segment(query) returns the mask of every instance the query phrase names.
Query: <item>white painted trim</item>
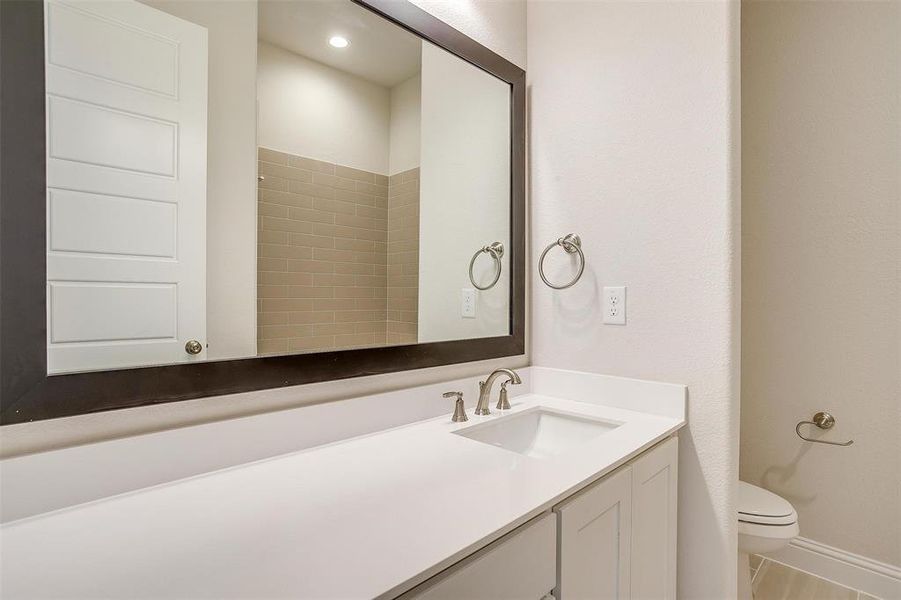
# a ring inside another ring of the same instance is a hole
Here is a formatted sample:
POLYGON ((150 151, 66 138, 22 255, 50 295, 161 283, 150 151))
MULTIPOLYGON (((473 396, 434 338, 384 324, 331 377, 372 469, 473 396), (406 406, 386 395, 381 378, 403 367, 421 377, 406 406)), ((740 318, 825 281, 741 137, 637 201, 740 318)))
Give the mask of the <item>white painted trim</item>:
POLYGON ((765 555, 770 559, 846 587, 854 589, 884 599, 901 598, 901 568, 842 550, 806 538, 798 537, 793 540, 787 548, 765 555))

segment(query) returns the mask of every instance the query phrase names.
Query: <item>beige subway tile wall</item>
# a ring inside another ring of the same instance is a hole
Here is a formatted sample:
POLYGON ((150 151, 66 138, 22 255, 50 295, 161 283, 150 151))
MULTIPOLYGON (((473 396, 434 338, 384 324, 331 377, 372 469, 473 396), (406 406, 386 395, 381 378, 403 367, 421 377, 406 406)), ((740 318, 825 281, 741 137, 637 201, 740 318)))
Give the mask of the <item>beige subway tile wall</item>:
POLYGON ((388 251, 387 260, 388 268, 387 341, 391 344, 409 344, 418 342, 419 227, 420 188, 419 183, 419 167, 389 177, 388 194, 388 251))
POLYGON ((259 147, 258 152, 260 179, 258 189, 258 354, 297 353, 385 345, 387 338, 388 180, 386 176, 259 147))

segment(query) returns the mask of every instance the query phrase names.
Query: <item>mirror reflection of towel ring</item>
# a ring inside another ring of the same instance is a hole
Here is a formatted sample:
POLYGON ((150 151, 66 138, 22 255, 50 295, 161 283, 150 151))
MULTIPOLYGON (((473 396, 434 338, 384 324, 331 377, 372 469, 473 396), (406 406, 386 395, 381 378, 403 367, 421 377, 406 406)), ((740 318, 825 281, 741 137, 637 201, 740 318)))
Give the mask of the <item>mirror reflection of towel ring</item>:
POLYGON ((578 235, 570 233, 565 236, 548 245, 540 255, 538 267, 540 277, 544 283, 553 289, 560 290, 568 288, 578 282, 582 275, 585 267, 585 257, 581 247, 581 241, 578 235), (563 248, 566 253, 571 254, 578 253, 579 259, 579 268, 577 273, 573 279, 566 284, 558 285, 551 283, 547 278, 544 272, 544 261, 547 254, 550 250, 557 246, 563 248))
POLYGON ((482 291, 487 290, 495 286, 501 276, 502 266, 501 259, 504 253, 504 247, 502 243, 498 241, 485 246, 476 251, 471 260, 469 266, 469 277, 472 284, 475 288, 482 291), (473 267, 478 257, 483 253, 487 254, 493 258, 495 262, 495 274, 491 283, 486 286, 480 286, 475 282, 473 272, 473 267))

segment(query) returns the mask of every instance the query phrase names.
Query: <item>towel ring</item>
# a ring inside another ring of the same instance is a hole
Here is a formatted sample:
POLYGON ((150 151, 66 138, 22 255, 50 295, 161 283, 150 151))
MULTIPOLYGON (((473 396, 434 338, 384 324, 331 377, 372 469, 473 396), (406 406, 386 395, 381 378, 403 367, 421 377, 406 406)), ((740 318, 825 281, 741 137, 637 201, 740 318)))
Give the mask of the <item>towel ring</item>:
POLYGON ((577 234, 569 233, 546 247, 539 257, 539 274, 543 282, 551 288, 559 290, 569 288, 579 281, 583 273, 585 266, 585 257, 581 247, 581 240, 577 234), (556 246, 560 246, 566 253, 571 254, 578 253, 580 265, 577 273, 573 279, 567 283, 562 285, 556 285, 551 283, 547 278, 544 272, 544 261, 547 253, 556 246))
POLYGON ((815 414, 812 421, 801 421, 796 424, 796 433, 801 439, 809 442, 840 446, 845 447, 852 445, 855 441, 851 440, 843 443, 805 437, 800 431, 801 426, 807 424, 814 425, 821 429, 826 430, 831 429, 835 424, 835 418, 827 412, 822 411, 815 414))
POLYGON ((476 289, 483 291, 492 288, 498 282, 501 275, 502 267, 501 259, 504 253, 504 247, 502 243, 497 241, 483 247, 476 251, 471 260, 469 266, 469 277, 472 284, 476 289), (477 284, 474 279, 473 272, 473 267, 477 258, 483 253, 486 253, 494 259, 495 263, 495 275, 491 283, 484 287, 477 284))

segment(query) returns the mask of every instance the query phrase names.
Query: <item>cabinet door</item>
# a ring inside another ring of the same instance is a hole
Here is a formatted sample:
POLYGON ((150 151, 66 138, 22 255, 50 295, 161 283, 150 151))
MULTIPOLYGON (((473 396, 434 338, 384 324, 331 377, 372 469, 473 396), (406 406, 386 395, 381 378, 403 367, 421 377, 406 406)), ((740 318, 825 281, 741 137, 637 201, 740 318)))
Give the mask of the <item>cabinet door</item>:
POLYGON ((546 514, 533 520, 446 570, 400 597, 398 600, 537 600, 553 588, 555 581, 556 520, 554 515, 546 514))
POLYGON ((591 486, 555 508, 558 515, 559 543, 559 558, 557 584, 555 596, 558 600, 617 599, 630 597, 631 514, 632 470, 628 465, 611 476, 591 486))
POLYGON ((632 537, 631 586, 632 598, 638 600, 676 599, 676 559, 678 438, 672 438, 644 454, 632 463, 632 537))

